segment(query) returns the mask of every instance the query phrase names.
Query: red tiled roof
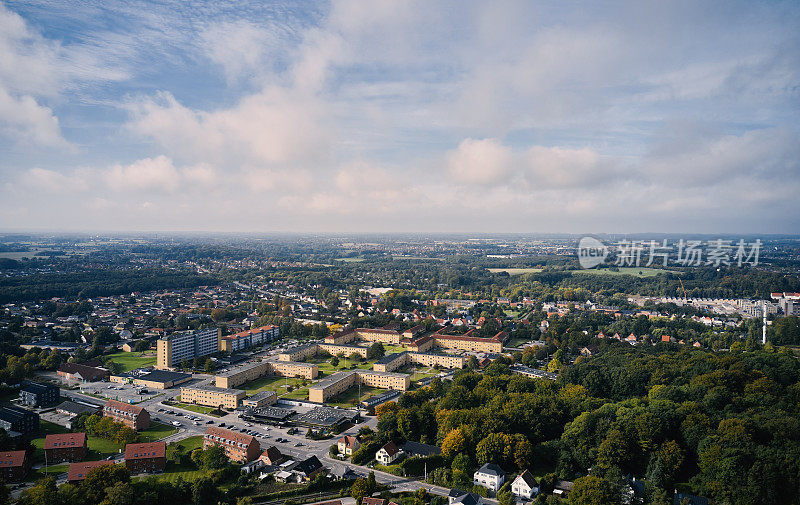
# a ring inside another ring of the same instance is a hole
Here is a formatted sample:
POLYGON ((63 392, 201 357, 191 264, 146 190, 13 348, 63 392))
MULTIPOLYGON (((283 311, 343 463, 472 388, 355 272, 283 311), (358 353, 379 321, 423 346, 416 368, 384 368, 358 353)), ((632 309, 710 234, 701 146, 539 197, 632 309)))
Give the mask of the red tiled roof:
POLYGON ((225 340, 236 340, 246 336, 258 334, 262 332, 273 330, 276 327, 272 325, 266 325, 261 327, 243 331, 235 334, 225 336, 221 337, 225 340))
POLYGON ((166 443, 162 441, 163 442, 139 443, 126 444, 125 449, 125 460, 133 460, 151 458, 166 458, 166 443))
POLYGON ((366 497, 362 499, 362 505, 385 505, 386 501, 386 499, 380 498, 366 497))
POLYGON ((143 407, 131 404, 121 402, 114 400, 107 400, 106 407, 116 408, 116 409, 133 414, 138 416, 141 412, 145 410, 143 407))
POLYGON ((382 447, 386 452, 389 456, 394 456, 392 455, 399 453, 399 448, 391 441, 382 447))
POLYGON ((80 447, 86 445, 86 433, 66 433, 64 434, 52 434, 46 435, 44 449, 52 449, 66 447, 80 447))
POLYGON ((19 451, 8 451, 0 452, 0 467, 7 468, 20 467, 24 465, 26 454, 26 450, 21 450, 19 451))
POLYGON ((208 435, 214 435, 218 437, 247 445, 255 441, 255 438, 249 435, 217 427, 207 427, 205 434, 208 435))
POLYGON ((67 481, 71 481, 84 480, 89 472, 93 469, 102 466, 116 464, 112 461, 103 460, 101 461, 95 461, 71 463, 68 470, 67 481))

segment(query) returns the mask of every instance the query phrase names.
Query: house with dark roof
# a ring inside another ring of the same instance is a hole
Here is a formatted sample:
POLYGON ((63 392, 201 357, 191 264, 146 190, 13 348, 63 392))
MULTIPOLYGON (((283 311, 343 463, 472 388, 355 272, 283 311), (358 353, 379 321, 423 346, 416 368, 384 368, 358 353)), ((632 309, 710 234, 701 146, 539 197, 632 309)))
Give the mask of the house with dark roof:
POLYGON ((493 463, 486 463, 474 473, 473 483, 484 487, 496 493, 504 483, 505 479, 505 472, 497 465, 493 463))
POLYGON ((66 461, 73 462, 82 461, 85 457, 88 450, 87 437, 86 433, 65 433, 61 434, 48 434, 45 438, 44 449, 45 459, 48 464, 60 463, 66 461))
POLYGON ((512 481, 512 494, 519 500, 531 500, 539 491, 539 484, 531 472, 526 469, 512 481))
POLYGON ((0 407, 0 428, 3 428, 12 437, 31 437, 39 432, 40 420, 38 414, 23 408, 11 405, 4 405, 0 407))
POLYGON ((0 452, 0 475, 5 482, 17 482, 22 480, 30 467, 30 461, 25 450, 7 451, 0 452))
POLYGON ((68 470, 67 481, 69 483, 75 484, 83 481, 91 470, 98 467, 116 464, 112 461, 103 460, 99 461, 94 461, 71 463, 68 470))
POLYGON ((313 455, 300 462, 294 467, 293 472, 299 476, 302 480, 307 481, 314 479, 314 477, 324 471, 324 468, 321 462, 316 456, 313 455))
POLYGON ((140 406, 121 402, 114 400, 109 400, 103 408, 103 417, 111 417, 114 421, 119 422, 135 430, 143 430, 149 428, 150 424, 150 416, 147 410, 140 406))
POLYGON ((46 384, 30 381, 24 381, 20 387, 20 402, 30 407, 50 407, 58 404, 60 400, 60 391, 58 387, 54 385, 46 384))
POLYGON ((126 444, 125 449, 125 463, 126 467, 131 474, 163 472, 166 464, 166 443, 162 441, 158 442, 126 444))
POLYGON ((481 496, 474 493, 470 493, 457 489, 451 489, 448 495, 448 505, 482 505, 483 503, 481 496))
POLYGON ((402 456, 402 452, 397 446, 394 442, 390 441, 382 447, 377 451, 375 457, 378 462, 384 465, 389 465, 400 457, 402 456))

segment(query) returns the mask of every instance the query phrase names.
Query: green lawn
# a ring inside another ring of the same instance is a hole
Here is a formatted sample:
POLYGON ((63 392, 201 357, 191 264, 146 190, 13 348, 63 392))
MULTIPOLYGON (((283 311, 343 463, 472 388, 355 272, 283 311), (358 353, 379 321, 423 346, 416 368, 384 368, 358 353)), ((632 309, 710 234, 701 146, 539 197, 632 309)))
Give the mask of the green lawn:
POLYGON ((365 259, 364 258, 354 257, 349 257, 347 258, 337 258, 333 259, 336 261, 340 261, 348 263, 361 262, 365 261, 365 259))
POLYGON ((139 432, 139 438, 140 442, 153 442, 171 435, 177 432, 178 430, 169 425, 153 422, 151 422, 150 428, 139 432))
POLYGON ((579 273, 593 275, 606 275, 610 276, 629 275, 640 277, 652 277, 660 274, 671 273, 679 273, 658 268, 636 267, 618 267, 618 271, 614 271, 607 268, 599 269, 586 269, 570 271, 573 273, 579 273))
MULTIPOLYGON (((359 387, 352 387, 325 403, 332 406, 349 407, 355 405, 354 400, 358 398, 359 387)), ((387 389, 375 388, 374 387, 362 386, 361 389, 361 399, 362 401, 368 398, 388 391, 387 389)))
POLYGON ((275 376, 269 376, 260 378, 240 386, 240 388, 245 390, 250 395, 266 390, 275 391, 280 395, 286 392, 286 385, 293 386, 297 386, 302 384, 302 379, 292 378, 287 378, 275 376))
POLYGON ((542 271, 542 268, 491 268, 487 269, 492 273, 496 273, 505 272, 512 276, 520 275, 530 273, 538 273, 542 271))
POLYGON ((184 403, 180 402, 168 402, 164 401, 163 404, 176 407, 198 413, 205 414, 217 417, 222 417, 216 412, 216 408, 212 407, 193 404, 184 403))
POLYGON ((37 469, 32 469, 24 479, 27 482, 34 482, 45 477, 47 475, 55 475, 67 472, 69 467, 69 463, 64 463, 66 464, 50 465, 45 469, 44 467, 37 469))
POLYGON ((177 446, 182 446, 188 453, 198 448, 202 447, 203 441, 203 435, 197 435, 195 436, 191 436, 176 442, 171 442, 168 446, 168 456, 175 450, 177 446))
POLYGON ((115 362, 121 364, 125 372, 139 368, 155 365, 156 361, 156 356, 149 352, 145 353, 130 352, 132 353, 121 352, 109 355, 109 357, 115 362))
POLYGON ((179 477, 187 481, 193 480, 204 473, 204 472, 189 465, 180 466, 176 464, 170 459, 179 445, 184 448, 185 452, 189 453, 196 449, 202 447, 203 439, 202 435, 196 435, 167 445, 167 457, 168 461, 164 473, 156 476, 158 480, 170 482, 175 482, 179 477))

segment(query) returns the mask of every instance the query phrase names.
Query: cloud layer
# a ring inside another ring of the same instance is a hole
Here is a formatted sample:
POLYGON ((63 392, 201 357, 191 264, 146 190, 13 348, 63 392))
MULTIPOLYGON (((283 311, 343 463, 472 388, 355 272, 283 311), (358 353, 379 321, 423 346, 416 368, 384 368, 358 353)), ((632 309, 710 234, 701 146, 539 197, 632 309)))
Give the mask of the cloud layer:
POLYGON ((800 120, 800 9, 795 3, 629 3, 606 8, 565 9, 560 3, 409 2, 255 3, 107 3, 113 22, 102 23, 96 5, 44 1, 0 7, 0 147, 9 154, 0 164, 0 227, 27 228, 285 231, 619 231, 790 232, 800 231, 800 120))

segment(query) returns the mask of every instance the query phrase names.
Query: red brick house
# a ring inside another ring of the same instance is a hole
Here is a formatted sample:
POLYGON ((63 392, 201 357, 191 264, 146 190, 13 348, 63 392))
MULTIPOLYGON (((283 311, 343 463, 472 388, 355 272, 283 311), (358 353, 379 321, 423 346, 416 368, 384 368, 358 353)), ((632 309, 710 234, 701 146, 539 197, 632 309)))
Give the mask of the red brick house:
POLYGON ((141 443, 127 444, 125 448, 125 465, 131 474, 135 474, 147 472, 151 473, 164 471, 166 463, 166 442, 141 443))
POLYGON ((78 483, 84 480, 89 472, 95 468, 102 466, 116 464, 112 461, 102 460, 100 461, 94 461, 71 463, 68 470, 67 482, 72 483, 78 483))
POLYGON ((0 476, 7 482, 17 482, 22 480, 30 467, 30 461, 25 450, 18 451, 6 451, 0 452, 0 476))
POLYGON ((150 414, 142 407, 113 400, 109 400, 102 410, 105 417, 110 417, 115 421, 120 422, 136 430, 143 430, 149 428, 150 424, 150 414))
POLYGON ((213 446, 218 446, 223 448, 227 457, 231 460, 236 462, 245 463, 255 460, 261 455, 260 443, 252 436, 217 427, 208 427, 203 438, 203 449, 213 446))
POLYGON ((52 464, 67 461, 71 462, 82 461, 85 457, 88 450, 87 439, 86 433, 66 433, 62 434, 51 434, 46 436, 44 447, 45 459, 48 464, 52 464))

